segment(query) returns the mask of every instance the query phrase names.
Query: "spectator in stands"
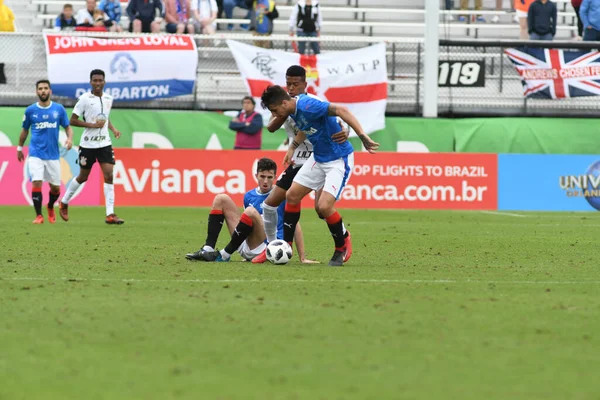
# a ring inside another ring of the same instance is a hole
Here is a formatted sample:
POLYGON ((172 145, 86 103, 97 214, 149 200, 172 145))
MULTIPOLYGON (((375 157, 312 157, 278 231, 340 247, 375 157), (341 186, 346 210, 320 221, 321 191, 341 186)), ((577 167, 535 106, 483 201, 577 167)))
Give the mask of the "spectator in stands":
POLYGON ((583 41, 600 41, 600 0, 583 0, 580 10, 580 14, 584 27, 583 41))
MULTIPOLYGON (((14 32, 15 30, 14 20, 15 20, 14 14, 10 8, 4 4, 4 0, 0 0, 0 32, 14 32)), ((4 64, 0 62, 0 84, 6 84, 7 80, 4 71, 4 64)))
POLYGON ((557 13, 557 8, 555 3, 548 0, 537 0, 531 4, 528 13, 528 32, 530 36, 530 40, 553 40, 556 33, 557 13))
MULTIPOLYGON (((496 0, 496 11, 497 11, 501 12, 503 9, 503 1, 505 0, 496 0)), ((494 16, 491 20, 492 23, 498 23, 500 22, 500 18, 499 15, 494 15, 494 16)))
POLYGON ((93 15, 94 20, 93 27, 100 31, 107 31, 106 21, 104 12, 98 9, 94 10, 93 15))
POLYGON ((578 35, 577 39, 580 40, 583 36, 583 24, 580 15, 580 9, 582 2, 582 0, 571 0, 571 3, 574 10, 576 14, 578 22, 578 35))
POLYGON ((129 0, 129 1, 126 11, 130 20, 130 24, 129 31, 136 33, 159 33, 162 20, 164 13, 163 4, 161 0, 129 0), (156 18, 156 11, 158 10, 160 16, 156 18))
MULTIPOLYGON (((454 1, 452 0, 445 0, 445 8, 448 12, 449 11, 453 10, 454 6, 454 1)), ((448 21, 453 21, 454 19, 454 18, 451 14, 447 14, 445 20, 448 21)))
POLYGON ((55 21, 54 28, 57 31, 65 30, 74 29, 76 25, 76 20, 73 16, 73 6, 68 3, 63 6, 63 10, 61 14, 57 17, 55 21))
MULTIPOLYGON (((233 19, 233 8, 238 7, 249 11, 248 12, 245 18, 248 19, 250 18, 250 9, 252 5, 253 1, 251 0, 223 0, 223 10, 225 14, 227 19, 233 19)), ((239 26, 245 30, 249 29, 247 24, 243 24, 239 26)), ((228 24, 228 30, 233 30, 233 24, 228 24)))
MULTIPOLYGON (((274 0, 255 0, 253 6, 251 13, 251 28, 255 31, 252 33, 256 36, 270 36, 273 31, 273 20, 279 17, 275 2, 274 0)), ((273 47, 271 41, 265 40, 255 40, 254 45, 258 47, 267 48, 273 47)))
POLYGON ((520 28, 520 39, 525 40, 529 39, 528 26, 528 19, 527 21, 528 12, 530 5, 536 0, 515 0, 516 17, 517 17, 520 28))
MULTIPOLYGON (((292 10, 289 21, 290 29, 290 35, 293 36, 296 30, 298 37, 317 37, 319 36, 322 23, 322 16, 318 0, 298 0, 297 4, 292 10)), ((315 55, 320 54, 320 49, 319 42, 315 41, 311 41, 310 44, 315 55)), ((301 54, 305 54, 306 48, 306 42, 300 41, 298 44, 298 52, 301 54)))
MULTIPOLYGON (((460 2, 460 6, 461 10, 467 10, 468 6, 469 0, 461 0, 460 2)), ((475 10, 481 10, 482 6, 482 0, 474 0, 475 6, 475 10)), ((481 15, 477 15, 476 19, 478 23, 479 22, 486 22, 485 18, 481 15)), ((468 16, 462 15, 458 18, 460 22, 465 22, 468 16)))
POLYGON ((185 33, 194 34, 195 32, 192 16, 191 5, 191 0, 165 0, 165 11, 166 31, 169 33, 174 33, 181 34, 185 33))
POLYGON ((94 21, 93 14, 96 8, 96 0, 86 0, 86 8, 82 9, 78 11, 75 17, 78 26, 82 25, 90 27, 94 25, 94 21))
POLYGON ((216 30, 216 25, 215 21, 218 15, 218 6, 216 0, 192 0, 191 7, 195 28, 198 33, 207 34, 214 34, 216 30))
POLYGON ((121 22, 122 10, 120 0, 101 0, 98 6, 98 9, 104 12, 110 21, 112 22, 110 26, 110 31, 115 32, 122 32, 121 22))
POLYGON ((263 121, 261 114, 255 111, 255 100, 249 96, 243 97, 242 104, 243 108, 238 117, 232 120, 229 125, 229 129, 236 131, 236 136, 234 149, 257 149, 255 150, 261 149, 263 121))

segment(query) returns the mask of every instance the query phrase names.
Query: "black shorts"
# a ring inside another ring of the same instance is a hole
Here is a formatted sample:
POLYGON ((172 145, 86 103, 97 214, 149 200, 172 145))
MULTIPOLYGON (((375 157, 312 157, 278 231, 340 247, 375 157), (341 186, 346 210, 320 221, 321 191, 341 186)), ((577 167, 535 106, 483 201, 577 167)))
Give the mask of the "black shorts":
MULTIPOLYGON (((139 18, 134 18, 140 20, 142 24, 142 33, 151 33, 151 25, 154 20, 154 18, 145 19, 139 18)), ((129 27, 129 32, 133 32, 133 21, 131 21, 129 27)))
POLYGON ((108 146, 100 148, 87 148, 79 147, 79 157, 78 161, 81 169, 91 169, 96 160, 100 163, 106 163, 114 165, 115 164, 114 151, 112 146, 108 146))
POLYGON ((281 175, 275 185, 286 191, 290 188, 295 177, 299 170, 300 170, 301 166, 294 167, 293 165, 290 165, 281 175))

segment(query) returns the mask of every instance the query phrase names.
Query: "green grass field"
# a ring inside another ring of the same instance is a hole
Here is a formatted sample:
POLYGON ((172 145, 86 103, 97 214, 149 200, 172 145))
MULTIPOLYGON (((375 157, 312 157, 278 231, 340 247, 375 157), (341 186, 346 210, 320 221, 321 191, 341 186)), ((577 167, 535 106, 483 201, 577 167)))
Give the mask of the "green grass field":
MULTIPOLYGON (((198 249, 205 237, 207 209, 123 208, 116 210, 128 222, 122 226, 105 226, 102 208, 70 208, 71 221, 32 226, 32 208, 0 207, 0 400, 27 399, 459 399, 463 400, 600 399, 597 367, 600 358, 600 280, 594 247, 600 225, 600 213, 517 213, 523 217, 475 212, 375 211, 345 211, 341 212, 354 237, 354 258, 343 268, 326 267, 333 244, 325 224, 316 218, 312 210, 305 210, 302 219, 309 255, 325 264, 302 267, 295 258, 288 266, 256 265, 239 262, 239 255, 229 264, 185 261, 184 253, 198 249)), ((226 243, 224 229, 219 248, 226 243)))

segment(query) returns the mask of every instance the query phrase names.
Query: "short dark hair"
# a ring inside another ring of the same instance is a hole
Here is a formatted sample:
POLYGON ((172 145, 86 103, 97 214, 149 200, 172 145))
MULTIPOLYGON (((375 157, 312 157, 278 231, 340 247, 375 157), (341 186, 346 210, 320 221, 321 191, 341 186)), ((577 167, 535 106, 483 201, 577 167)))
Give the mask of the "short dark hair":
POLYGON ((66 3, 65 5, 64 3, 63 10, 67 9, 71 8, 69 9, 73 9, 73 8, 72 4, 68 3, 66 3))
POLYGON ((245 96, 242 100, 242 103, 246 100, 252 101, 251 102, 255 107, 256 103, 253 97, 249 96, 245 96))
POLYGON ((286 76, 293 77, 300 77, 304 82, 306 79, 306 72, 305 68, 299 65, 293 65, 288 68, 286 72, 286 76))
POLYGON ((261 97, 261 103, 263 108, 267 109, 271 106, 277 106, 281 104, 285 100, 291 100, 291 98, 285 89, 277 85, 271 85, 266 88, 263 93, 261 97))
POLYGON ((103 70, 97 69, 95 69, 90 72, 90 80, 92 79, 93 75, 101 75, 104 79, 105 77, 105 72, 103 70))
POLYGON ((37 81, 35 87, 36 85, 36 89, 37 89, 39 85, 44 83, 48 84, 48 85, 51 89, 51 85, 49 80, 45 79, 42 79, 37 81))
POLYGON ((268 171, 273 170, 276 175, 277 171, 277 164, 272 159, 266 158, 262 158, 258 161, 257 166, 257 174, 263 171, 268 171))

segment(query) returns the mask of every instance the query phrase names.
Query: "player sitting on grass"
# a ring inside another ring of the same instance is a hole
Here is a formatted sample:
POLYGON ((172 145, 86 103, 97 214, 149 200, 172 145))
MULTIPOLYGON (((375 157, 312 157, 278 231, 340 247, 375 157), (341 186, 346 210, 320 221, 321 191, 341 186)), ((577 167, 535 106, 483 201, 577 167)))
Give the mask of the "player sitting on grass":
MULTIPOLYGON (((185 254, 188 260, 225 262, 230 260, 231 255, 237 250, 245 260, 250 261, 266 249, 266 237, 262 217, 262 204, 272 190, 277 168, 276 164, 272 159, 263 158, 258 161, 256 177, 259 183, 258 187, 247 192, 244 197, 244 212, 240 213, 239 209, 228 195, 222 194, 215 196, 208 220, 207 237, 204 246, 196 252, 185 254), (224 249, 220 251, 214 249, 224 221, 226 221, 231 237, 230 241, 224 249)), ((304 258, 304 243, 301 229, 299 224, 295 236, 297 249, 302 262, 313 262, 304 258)), ((278 209, 279 215, 278 237, 283 238, 283 214, 285 202, 278 209)))
MULTIPOLYGON (((277 212, 278 208, 285 200, 287 190, 291 187, 294 178, 302 166, 312 154, 313 148, 311 141, 305 140, 294 152, 293 162, 281 175, 263 205, 263 220, 268 243, 276 240, 277 227, 280 222, 277 212)), ((302 94, 306 94, 307 85, 305 68, 298 65, 293 65, 286 70, 286 84, 288 93, 293 97, 302 94)), ((299 130, 291 117, 284 118, 272 118, 268 126, 269 132, 275 132, 283 125, 287 133, 289 142, 293 142, 299 130)), ((338 143, 346 142, 349 135, 348 130, 340 125, 340 131, 332 136, 332 140, 338 143)), ((345 239, 347 248, 345 262, 350 258, 352 252, 350 235, 349 231, 345 231, 345 239)), ((266 263, 266 250, 253 259, 252 263, 266 263)), ((318 213, 318 202, 323 189, 315 191, 315 207, 318 213)), ((325 219, 320 214, 320 219, 325 219)), ((307 95, 313 97, 317 96, 307 95)))
POLYGON ((280 86, 269 86, 261 96, 263 108, 268 108, 276 118, 286 118, 291 115, 299 130, 295 140, 291 144, 284 160, 284 164, 291 164, 294 152, 307 137, 313 145, 313 153, 294 178, 291 188, 287 191, 284 218, 284 240, 291 244, 293 240, 295 228, 300 218, 301 200, 313 190, 324 188, 317 205, 319 213, 325 218, 335 244, 335 251, 329 263, 330 266, 342 266, 348 250, 344 237, 345 229, 340 215, 335 208, 335 203, 339 198, 351 175, 354 164, 353 149, 349 142, 338 144, 330 137, 339 131, 339 125, 335 116, 339 117, 353 129, 361 140, 366 150, 372 153, 380 146, 365 134, 359 122, 347 108, 304 95, 293 98, 280 86))

